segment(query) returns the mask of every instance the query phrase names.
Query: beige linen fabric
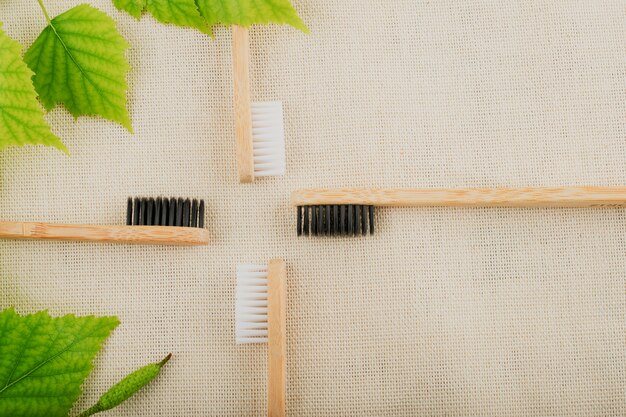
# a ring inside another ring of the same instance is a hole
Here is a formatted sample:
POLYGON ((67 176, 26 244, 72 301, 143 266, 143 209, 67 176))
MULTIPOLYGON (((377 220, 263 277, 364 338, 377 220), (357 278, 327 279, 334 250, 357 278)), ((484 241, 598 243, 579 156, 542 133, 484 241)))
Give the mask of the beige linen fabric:
MULTIPOLYGON (((61 108, 46 117, 70 150, 71 157, 43 147, 11 149, 0 154, 0 219, 120 225, 124 221, 126 197, 138 195, 194 196, 207 199, 211 244, 203 249, 0 241, 0 308, 15 305, 21 313, 47 308, 52 313, 115 314, 123 321, 98 359, 96 370, 86 383, 80 408, 95 400, 109 385, 134 368, 172 352, 175 356, 156 383, 107 416, 263 416, 266 405, 265 345, 234 345, 234 296, 236 264, 284 257, 288 265, 288 415, 295 416, 623 416, 626 412, 625 292, 626 288, 626 211, 622 209, 380 209, 377 234, 366 239, 296 239, 294 210, 287 205, 290 191, 307 186, 463 187, 480 186, 626 185, 626 1, 526 1, 296 0, 295 5, 313 33, 308 37, 288 27, 256 27, 251 32, 253 98, 284 101, 288 175, 241 186, 237 181, 234 154, 229 30, 218 29, 213 40, 191 30, 158 24, 149 16, 138 22, 115 10, 108 0, 89 2, 112 15, 132 47, 129 104, 136 135, 101 119, 81 118, 76 122, 61 108)), ((30 46, 45 23, 35 1, 7 0, 0 3, 0 18, 10 36, 30 46)), ((46 1, 51 14, 58 14, 80 1, 46 1)))

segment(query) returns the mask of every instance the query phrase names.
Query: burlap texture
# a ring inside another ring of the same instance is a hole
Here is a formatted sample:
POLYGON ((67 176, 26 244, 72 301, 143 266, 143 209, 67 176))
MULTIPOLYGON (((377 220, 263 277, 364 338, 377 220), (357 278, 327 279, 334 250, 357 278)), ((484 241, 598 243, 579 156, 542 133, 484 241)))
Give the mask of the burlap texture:
MULTIPOLYGON (((290 191, 309 186, 461 187, 478 186, 626 185, 626 1, 533 1, 297 0, 294 4, 313 32, 309 37, 287 27, 256 27, 251 31, 253 99, 284 101, 287 142, 287 176, 240 186, 237 180, 234 155, 230 32, 219 28, 213 40, 191 30, 158 24, 149 16, 138 22, 114 9, 109 0, 90 1, 114 17, 131 45, 130 109, 136 136, 101 119, 80 118, 75 124, 66 110, 56 109, 46 118, 71 151, 71 158, 46 147, 13 148, 0 154, 0 215, 1 219, 108 224, 122 224, 128 195, 196 196, 207 199, 211 245, 202 248, 140 247, 67 243, 0 241, 0 309, 13 305, 22 313, 48 308, 52 313, 115 314, 123 320, 98 360, 79 406, 85 406, 128 371, 171 352, 175 356, 156 383, 107 416, 264 416, 266 347, 234 345, 234 296, 236 264, 284 257, 288 265, 288 415, 293 416, 617 416, 626 414, 625 284, 626 268, 626 211, 622 209, 380 209, 377 236, 354 239, 300 239, 295 236, 295 211, 287 205, 290 191)), ((29 46, 46 23, 35 1, 7 0, 0 2, 0 18, 11 36, 29 46)), ((58 14, 80 1, 46 1, 51 14, 58 14)))

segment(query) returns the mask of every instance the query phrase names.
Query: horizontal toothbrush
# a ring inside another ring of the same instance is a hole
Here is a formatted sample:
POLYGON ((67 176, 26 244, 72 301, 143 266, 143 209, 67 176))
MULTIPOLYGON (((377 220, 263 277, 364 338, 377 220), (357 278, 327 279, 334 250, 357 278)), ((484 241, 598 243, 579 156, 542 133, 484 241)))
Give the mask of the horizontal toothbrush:
POLYGON ((250 343, 267 343, 268 365, 268 383, 267 387, 268 403, 268 417, 284 417, 286 392, 285 378, 286 362, 286 269, 284 260, 274 259, 266 265, 240 265, 237 270, 236 304, 235 308, 236 334, 236 340, 237 344, 250 343))
POLYGON ((85 225, 32 222, 0 222, 0 238, 7 239, 22 239, 116 243, 163 245, 196 246, 208 244, 208 232, 204 227, 204 201, 185 199, 137 198, 133 201, 129 198, 127 208, 127 225, 85 225))
POLYGON ((541 207, 549 208, 570 207, 626 207, 626 187, 602 187, 581 186, 577 187, 544 187, 498 188, 438 189, 391 189, 371 188, 307 189, 295 191, 291 196, 291 204, 297 207, 297 234, 334 235, 342 235, 365 234, 374 232, 374 207, 520 207, 524 208, 541 207))

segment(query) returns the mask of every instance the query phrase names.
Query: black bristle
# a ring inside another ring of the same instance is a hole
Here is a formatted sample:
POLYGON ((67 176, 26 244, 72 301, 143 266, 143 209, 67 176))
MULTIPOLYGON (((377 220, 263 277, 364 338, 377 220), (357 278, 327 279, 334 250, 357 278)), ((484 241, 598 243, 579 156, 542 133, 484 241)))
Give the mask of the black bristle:
POLYGON ((361 210, 362 214, 361 219, 361 227, 362 235, 366 235, 367 233, 367 214, 366 209, 367 211, 367 206, 361 206, 361 210))
POLYGON ((333 236, 341 235, 348 236, 367 235, 369 226, 369 234, 374 234, 374 206, 362 205, 313 205, 311 206, 297 206, 297 235, 310 235, 320 236, 322 235, 333 236))
POLYGON ((204 216, 205 207, 204 200, 175 198, 131 198, 128 199, 126 211, 126 224, 130 226, 166 226, 193 227, 204 228, 205 219, 204 216))
POLYGON ((200 201, 199 212, 198 227, 200 228, 204 228, 205 218, 205 205, 204 200, 202 200, 200 201))
POLYGON ((348 216, 347 214, 348 220, 348 235, 353 235, 354 231, 354 206, 352 205, 348 205, 348 216))
POLYGON ((133 219, 132 215, 133 209, 133 202, 132 198, 129 197, 127 203, 127 218, 126 225, 132 225, 132 221, 133 219))
POLYGON ((190 199, 186 199, 183 204, 183 217, 182 226, 185 227, 190 227, 190 221, 191 203, 190 199))
POLYGON ((140 225, 140 199, 135 197, 134 202, 133 221, 133 225, 140 225))
POLYGON ((302 234, 302 206, 298 206, 297 209, 297 236, 301 236, 302 234))
POLYGON ((205 220, 205 204, 204 200, 175 198, 134 198, 130 197, 127 202, 127 215, 126 224, 140 226, 166 226, 193 227, 204 228, 205 220))
POLYGON ((313 205, 315 206, 311 206, 312 211, 311 214, 311 234, 315 236, 317 235, 317 230, 318 232, 317 225, 317 220, 318 218, 317 214, 318 210, 318 206, 313 205))
POLYGON ((161 225, 161 211, 162 201, 161 197, 157 197, 155 201, 154 215, 153 220, 154 218, 153 224, 156 226, 161 225))
POLYGON ((317 233, 317 210, 318 206, 311 206, 310 221, 311 222, 310 227, 310 231, 311 235, 315 236, 317 233))
POLYGON ((183 211, 184 201, 182 198, 178 198, 177 203, 176 215, 176 219, 175 226, 180 227, 182 227, 183 223, 183 211))
POLYGON ((161 202, 161 212, 159 224, 162 226, 167 226, 169 201, 167 198, 163 198, 161 202))
POLYGON ((168 215, 168 219, 167 226, 175 226, 176 216, 176 199, 174 198, 170 198, 169 201, 168 215))
POLYGON ((317 235, 323 235, 324 233, 324 215, 325 209, 324 211, 324 206, 319 206, 318 209, 317 230, 317 235))
POLYGON ((304 206, 303 208, 304 212, 303 223, 303 234, 306 236, 310 235, 309 234, 309 206, 304 206))
POLYGON ((153 198, 149 198, 148 201, 147 205, 146 216, 145 225, 149 226, 153 226, 154 212, 154 206, 155 202, 153 198))
POLYGON ((147 198, 142 198, 141 201, 141 209, 140 220, 140 224, 144 226, 146 225, 147 209, 148 202, 147 198))
POLYGON ((331 220, 331 206, 327 204, 326 208, 325 225, 326 233, 329 237, 331 234, 331 225, 332 227, 331 220))
POLYGON ((198 207, 198 200, 194 199, 192 203, 191 212, 191 216, 190 227, 197 227, 198 207))

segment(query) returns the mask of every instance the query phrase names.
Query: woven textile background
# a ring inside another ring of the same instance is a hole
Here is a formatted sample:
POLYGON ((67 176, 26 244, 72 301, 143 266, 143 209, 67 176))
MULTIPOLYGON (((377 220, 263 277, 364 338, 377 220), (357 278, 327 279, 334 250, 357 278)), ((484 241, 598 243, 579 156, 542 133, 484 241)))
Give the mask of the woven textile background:
MULTIPOLYGON (((65 110, 57 109, 46 118, 71 151, 70 159, 54 149, 31 147, 0 152, 0 215, 1 219, 106 224, 123 224, 127 196, 142 195, 192 196, 207 199, 211 244, 203 249, 0 241, 0 309, 13 305, 22 313, 48 308, 52 314, 117 314, 123 322, 109 340, 84 388, 81 409, 127 372, 171 352, 175 355, 155 384, 107 416, 265 416, 265 345, 237 347, 234 343, 235 265, 284 257, 288 264, 288 415, 293 416, 623 416, 626 412, 626 209, 386 209, 378 211, 378 234, 363 239, 295 238, 295 210, 288 206, 289 192, 300 187, 323 186, 447 187, 492 186, 626 185, 626 1, 537 1, 295 0, 295 6, 313 33, 309 36, 287 27, 255 27, 251 33, 253 99, 284 101, 288 176, 239 185, 234 158, 230 32, 219 28, 213 40, 191 30, 158 24, 149 16, 138 22, 114 9, 109 0, 89 1, 113 16, 132 47, 129 104, 136 135, 101 119, 80 118, 76 124, 65 110)), ((0 18, 10 36, 29 46, 46 24, 35 1, 7 0, 0 2, 0 18)), ((50 12, 57 15, 80 1, 46 1, 50 12)))

